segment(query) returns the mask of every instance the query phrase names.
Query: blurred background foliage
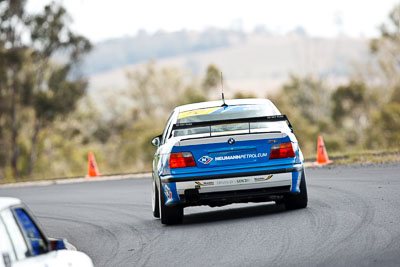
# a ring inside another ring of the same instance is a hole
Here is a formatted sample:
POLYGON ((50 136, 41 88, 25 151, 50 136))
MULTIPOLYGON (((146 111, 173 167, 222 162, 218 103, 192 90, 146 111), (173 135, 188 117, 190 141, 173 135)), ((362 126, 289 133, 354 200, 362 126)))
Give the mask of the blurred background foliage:
MULTIPOLYGON (((150 143, 151 139, 162 132, 165 122, 173 108, 182 104, 220 99, 220 69, 212 63, 195 77, 187 74, 183 69, 159 65, 153 60, 148 62, 144 68, 126 72, 128 83, 124 91, 110 94, 105 107, 101 107, 87 93, 88 82, 79 69, 81 58, 93 47, 88 40, 70 30, 68 12, 56 2, 46 6, 40 14, 26 14, 24 0, 0 0, 0 182, 7 182, 68 176, 82 176, 87 172, 87 152, 94 152, 101 172, 105 174, 144 171, 149 171, 155 149, 150 143), (53 60, 55 54, 67 60, 61 62, 53 60)), ((329 85, 321 76, 292 74, 280 90, 264 97, 270 98, 291 121, 305 156, 311 157, 315 156, 317 136, 323 135, 328 152, 346 153, 357 150, 391 150, 400 148, 400 4, 391 11, 387 24, 382 24, 380 37, 370 41, 370 58, 368 62, 359 65, 346 82, 338 86, 329 85)), ((224 48, 227 36, 215 34, 213 42, 224 48)), ((238 91, 233 98, 254 98, 251 93, 238 91)), ((187 49, 201 50, 208 44, 198 45, 187 43, 187 49)))

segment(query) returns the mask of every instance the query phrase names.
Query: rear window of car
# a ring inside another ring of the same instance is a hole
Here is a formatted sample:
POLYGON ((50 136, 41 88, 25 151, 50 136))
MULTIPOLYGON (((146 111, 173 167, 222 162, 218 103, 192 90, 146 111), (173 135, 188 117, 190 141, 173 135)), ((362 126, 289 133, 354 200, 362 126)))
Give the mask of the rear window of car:
MULTIPOLYGON (((201 122, 238 119, 259 117, 276 115, 280 115, 280 113, 276 107, 271 103, 261 104, 257 104, 239 105, 220 107, 205 108, 181 112, 178 116, 177 123, 201 122)), ((287 124, 284 122, 257 122, 255 123, 243 123, 225 124, 202 127, 196 127, 187 129, 177 130, 173 131, 173 136, 200 135, 208 135, 212 136, 236 133, 243 133, 266 132, 272 129, 278 130, 283 128, 287 129, 287 124)))
POLYGON ((187 111, 181 112, 178 116, 177 123, 199 122, 220 120, 224 120, 244 118, 258 117, 275 115, 279 115, 280 113, 274 105, 270 103, 260 105, 260 104, 239 105, 220 107, 205 108, 187 111))

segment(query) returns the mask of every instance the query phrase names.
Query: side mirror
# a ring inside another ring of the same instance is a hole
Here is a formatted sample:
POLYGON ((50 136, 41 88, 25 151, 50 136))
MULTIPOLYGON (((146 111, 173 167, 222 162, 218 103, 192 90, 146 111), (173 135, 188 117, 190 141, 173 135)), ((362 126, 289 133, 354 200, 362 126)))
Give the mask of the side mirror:
POLYGON ((161 140, 160 136, 156 136, 158 137, 153 138, 151 142, 153 146, 157 146, 156 147, 160 146, 161 142, 161 140))
POLYGON ((66 249, 66 241, 63 239, 50 239, 49 242, 49 251, 54 251, 66 249))

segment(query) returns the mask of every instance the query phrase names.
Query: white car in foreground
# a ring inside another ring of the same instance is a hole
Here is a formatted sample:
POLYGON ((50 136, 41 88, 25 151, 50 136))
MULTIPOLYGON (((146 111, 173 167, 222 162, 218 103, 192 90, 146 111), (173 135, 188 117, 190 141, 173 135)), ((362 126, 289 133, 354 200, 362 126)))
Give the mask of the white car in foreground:
POLYGON ((50 239, 46 237, 43 231, 39 226, 29 210, 19 199, 13 198, 0 197, 0 267, 45 266, 49 267, 54 266, 60 266, 71 267, 75 266, 86 267, 93 267, 92 260, 84 253, 70 250, 66 250, 65 241, 63 240, 50 239))

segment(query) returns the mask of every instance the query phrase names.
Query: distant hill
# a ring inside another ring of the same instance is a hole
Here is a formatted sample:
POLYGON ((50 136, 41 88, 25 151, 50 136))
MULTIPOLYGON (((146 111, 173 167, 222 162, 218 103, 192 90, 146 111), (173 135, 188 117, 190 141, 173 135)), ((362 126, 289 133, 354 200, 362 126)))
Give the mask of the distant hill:
POLYGON ((126 37, 109 40, 96 44, 94 49, 91 54, 87 57, 84 63, 84 70, 86 74, 93 74, 106 71, 129 64, 133 64, 151 59, 159 59, 203 51, 211 50, 217 48, 226 47, 244 40, 246 36, 243 32, 211 28, 201 32, 197 32, 182 30, 183 31, 169 33, 161 31, 154 34, 148 34, 144 31, 140 31, 135 37, 126 37))
POLYGON ((342 36, 334 38, 320 38, 310 37, 303 33, 295 32, 285 35, 278 35, 265 32, 247 33, 224 30, 211 29, 203 32, 190 32, 160 33, 149 35, 142 33, 132 38, 122 38, 100 43, 85 63, 85 71, 90 74, 90 90, 99 93, 98 89, 117 88, 123 88, 126 84, 126 71, 139 68, 150 59, 156 59, 159 66, 173 66, 186 69, 194 76, 204 72, 209 63, 215 63, 223 72, 226 80, 228 97, 237 91, 251 92, 262 97, 267 93, 277 89, 287 78, 289 73, 301 75, 310 74, 323 78, 328 82, 335 85, 346 81, 353 62, 364 60, 368 55, 367 39, 342 36))

